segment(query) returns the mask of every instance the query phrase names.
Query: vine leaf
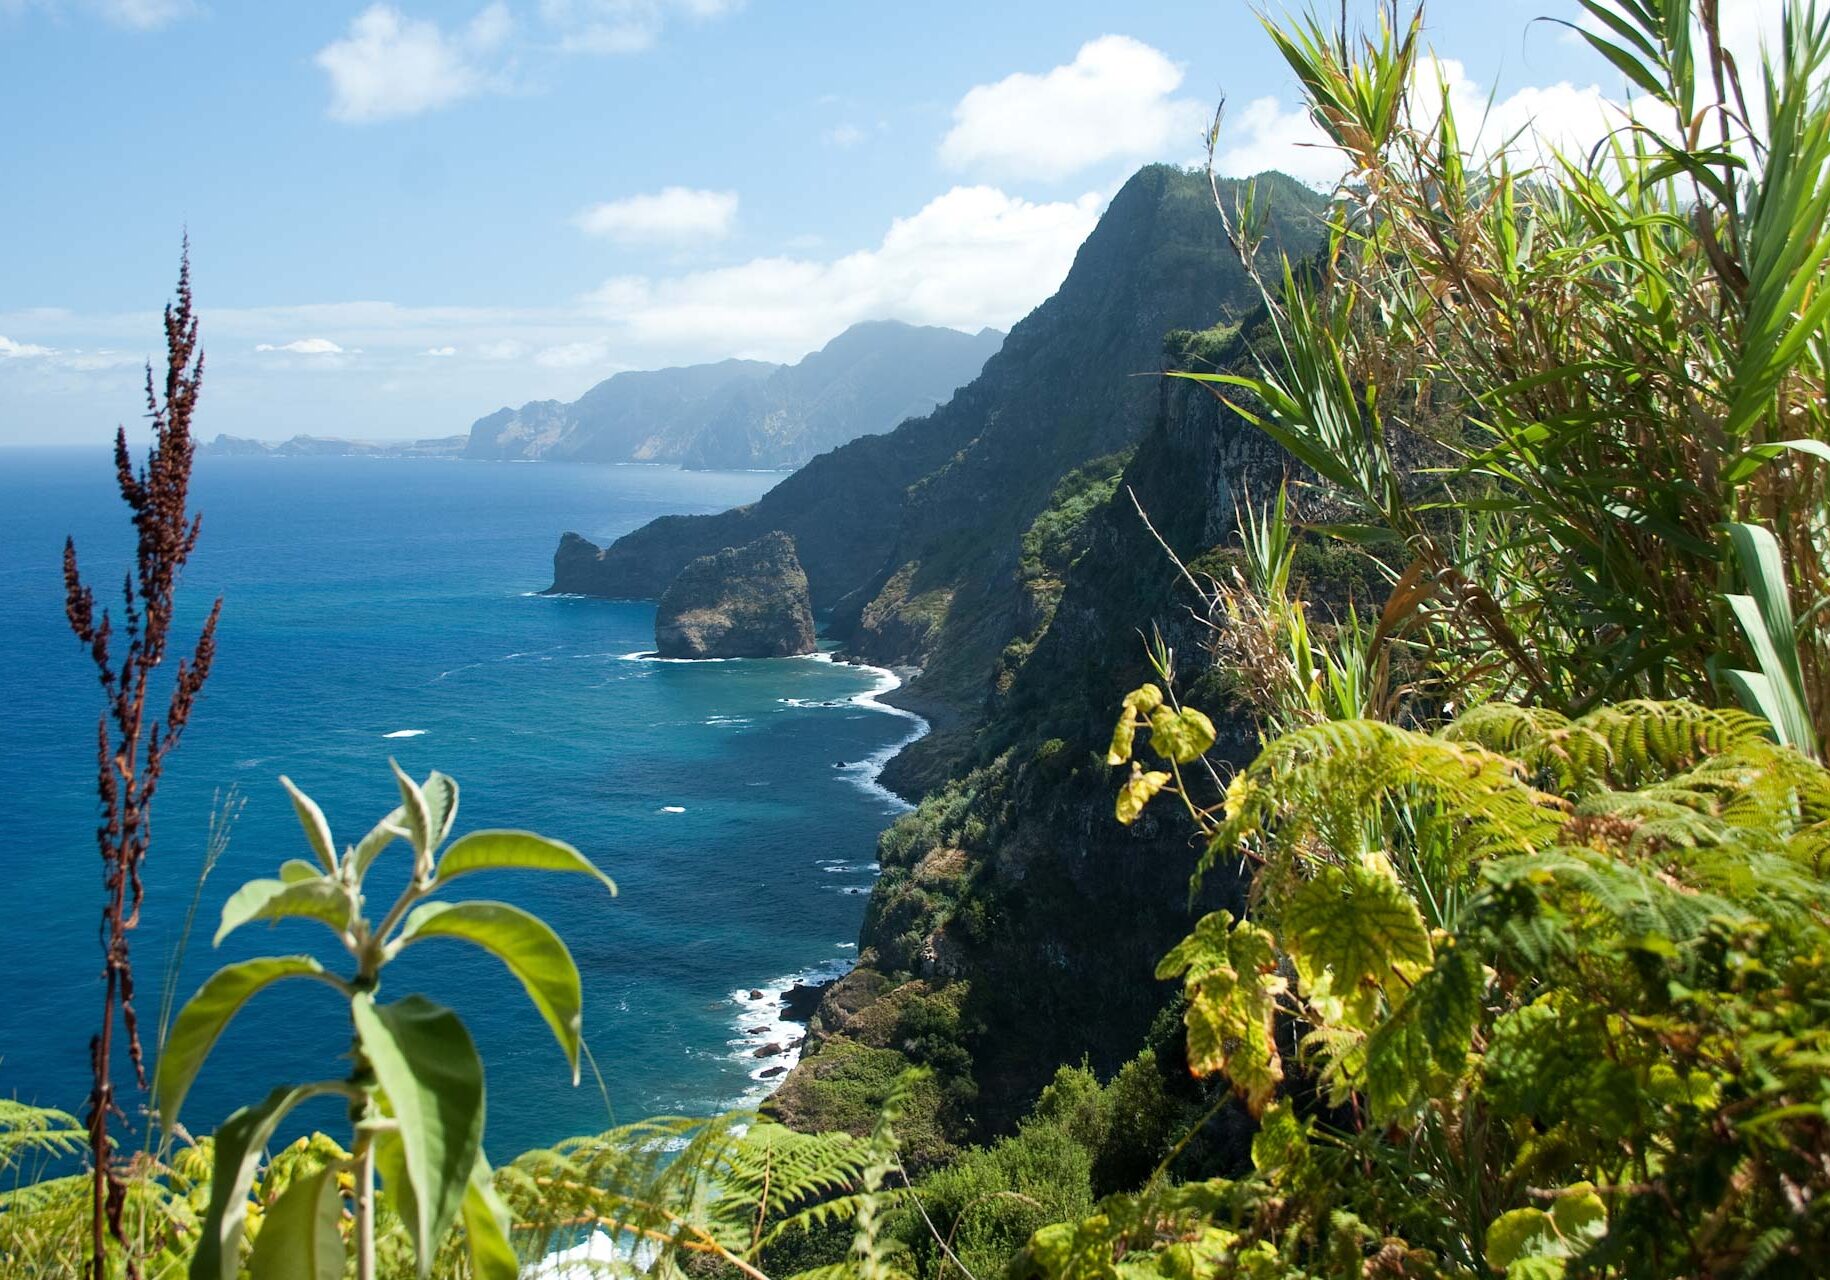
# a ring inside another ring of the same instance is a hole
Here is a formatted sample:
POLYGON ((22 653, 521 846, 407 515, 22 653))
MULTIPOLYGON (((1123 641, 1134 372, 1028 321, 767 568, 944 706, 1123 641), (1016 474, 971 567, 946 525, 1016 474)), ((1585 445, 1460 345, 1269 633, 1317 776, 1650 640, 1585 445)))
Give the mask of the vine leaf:
POLYGON ((1433 960, 1429 933, 1414 901, 1394 876, 1361 866, 1329 866, 1296 890, 1282 907, 1280 920, 1284 942, 1295 960, 1306 993, 1315 998, 1336 997, 1343 1001, 1343 1013, 1360 1030, 1370 1030, 1379 1011, 1378 995, 1404 985, 1433 960))
POLYGON ((1126 695, 1123 701, 1120 717, 1114 729, 1106 759, 1108 765, 1121 765, 1131 760, 1136 733, 1147 724, 1145 718, 1162 705, 1164 700, 1162 692, 1155 684, 1146 684, 1126 695))
POLYGON ((1211 721, 1204 713, 1190 707, 1175 710, 1163 705, 1150 715, 1151 746, 1158 754, 1179 764, 1186 764, 1197 760, 1213 746, 1216 740, 1216 731, 1211 721))
POLYGON ((1149 801, 1171 781, 1171 774, 1160 771, 1144 771, 1134 762, 1131 775, 1122 786, 1118 794, 1115 806, 1115 815, 1118 822, 1128 826, 1135 821, 1149 801))
POLYGON ((1183 975, 1189 1004, 1185 1016, 1189 1070, 1196 1076, 1224 1073, 1254 1116, 1263 1115, 1283 1077, 1281 1057, 1272 1034, 1276 999, 1286 990, 1285 980, 1277 974, 1276 941, 1268 931, 1247 921, 1234 922, 1230 912, 1219 911, 1202 918, 1191 935, 1176 945, 1158 966, 1156 975, 1160 980, 1183 975))

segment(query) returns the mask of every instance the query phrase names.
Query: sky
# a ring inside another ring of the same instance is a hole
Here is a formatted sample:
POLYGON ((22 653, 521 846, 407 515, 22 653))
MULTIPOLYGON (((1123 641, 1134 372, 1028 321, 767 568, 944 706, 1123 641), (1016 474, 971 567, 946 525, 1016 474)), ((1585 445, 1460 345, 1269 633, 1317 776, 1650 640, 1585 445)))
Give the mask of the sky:
MULTIPOLYGON (((831 0, 400 0, 0 0, 0 370, 0 444, 90 444, 141 426, 143 380, 187 231, 208 363, 197 431, 278 439, 298 433, 392 439, 456 434, 499 406, 573 397, 618 371, 742 356, 791 362, 864 318, 1005 330, 1055 290, 1107 200, 1143 162, 1195 163, 1217 100, 1228 104, 1217 160, 1229 175, 1278 168, 1324 187, 1339 169, 1300 111, 1294 80, 1241 0, 1011 0, 862 5, 831 0)), ((1492 100, 1491 131, 1532 127, 1558 142, 1596 137, 1621 77, 1564 29, 1535 17, 1577 17, 1576 0, 1435 0, 1425 12, 1441 76, 1474 115, 1492 100)), ((1779 0, 1722 0, 1725 22, 1738 34, 1768 23, 1779 0)), ((1372 0, 1349 0, 1370 21, 1372 0)))

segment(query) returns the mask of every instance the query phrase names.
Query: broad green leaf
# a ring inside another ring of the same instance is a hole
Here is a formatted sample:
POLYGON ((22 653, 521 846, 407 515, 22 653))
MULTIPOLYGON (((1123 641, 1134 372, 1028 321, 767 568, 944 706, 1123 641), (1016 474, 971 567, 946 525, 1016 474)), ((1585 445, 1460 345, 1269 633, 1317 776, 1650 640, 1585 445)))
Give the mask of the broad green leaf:
POLYGON ((1550 1214, 1554 1227, 1573 1252, 1578 1252, 1607 1233, 1608 1215, 1606 1204, 1590 1183, 1584 1182, 1567 1187, 1553 1201, 1550 1214))
POLYGON ((432 845, 435 849, 448 838, 458 810, 459 788, 455 780, 442 772, 434 771, 420 787, 428 810, 429 830, 432 845))
POLYGON ((364 875, 376 857, 395 839, 411 838, 404 825, 406 818, 404 807, 397 807, 371 830, 354 848, 352 853, 358 878, 364 875))
POLYGON ((1541 1254, 1556 1247, 1557 1234, 1550 1215, 1535 1208, 1521 1208, 1509 1211, 1494 1219, 1487 1229, 1484 1256, 1489 1266, 1503 1272, 1521 1257, 1541 1254))
POLYGON ((532 1002, 553 1031, 572 1069, 573 1083, 577 1085, 582 996, 580 979, 575 963, 558 935, 538 917, 511 905, 487 900, 454 904, 431 902, 418 907, 407 917, 399 938, 400 947, 432 936, 467 940, 495 954, 524 985, 532 1002))
POLYGON ((1177 711, 1166 706, 1157 708, 1150 716, 1152 748, 1160 755, 1182 765, 1195 761, 1214 745, 1216 734, 1211 720, 1199 710, 1187 707, 1177 711))
POLYGON ((325 873, 317 864, 300 859, 287 859, 279 868, 279 879, 288 885, 321 878, 325 873))
POLYGON ((1378 1002, 1364 998, 1374 990, 1401 989, 1434 957, 1428 932, 1416 904, 1393 876, 1357 866, 1349 868, 1327 867, 1293 893, 1281 910, 1283 939, 1296 961, 1308 995, 1326 994, 1341 997, 1359 1030, 1369 1030, 1378 1002))
POLYGON ((342 934, 351 926, 351 907, 349 896, 339 882, 321 877, 316 879, 289 883, 280 879, 260 879, 248 882, 225 902, 213 945, 218 945, 235 929, 252 920, 291 918, 317 919, 342 934))
POLYGON ((283 774, 278 780, 288 793, 308 843, 326 872, 334 872, 336 864, 335 846, 328 823, 320 807, 283 774))
POLYGON ((253 959, 224 967, 213 974, 179 1012, 161 1049, 155 1079, 154 1094, 163 1126, 168 1131, 176 1122, 190 1086, 222 1031, 246 1002, 266 986, 289 977, 320 977, 326 972, 314 957, 302 955, 253 959))
POLYGON ((429 853, 433 846, 433 827, 431 813, 422 789, 400 767, 397 762, 390 760, 390 766, 395 776, 402 799, 403 824, 417 853, 423 855, 429 853))
POLYGON ((402 1162, 413 1203, 402 1215, 415 1246, 421 1276, 426 1275, 439 1244, 458 1215, 481 1144, 485 1116, 483 1068, 467 1030, 454 1012, 416 995, 379 1006, 367 992, 352 1000, 352 1012, 363 1056, 367 1059, 398 1123, 402 1162))
POLYGON ((439 863, 436 881, 441 884, 469 872, 502 869, 527 869, 588 874, 599 880, 613 894, 617 893, 615 883, 573 846, 526 831, 512 830, 484 830, 470 833, 453 842, 439 863))
POLYGON ((1133 823, 1146 805, 1171 779, 1171 775, 1161 771, 1144 771, 1134 762, 1131 775, 1121 787, 1116 801, 1115 814, 1117 821, 1125 825, 1133 823))
POLYGON ((1278 973, 1275 940, 1267 931, 1246 921, 1233 924, 1231 914, 1221 910, 1201 919, 1192 935, 1172 949, 1156 969, 1159 979, 1185 974, 1188 1068, 1197 1077, 1223 1072, 1254 1115, 1262 1115, 1283 1078, 1281 1057, 1272 1034, 1276 999, 1286 988, 1278 973))
POLYGON ((1162 691, 1155 684, 1146 684, 1126 695, 1123 701, 1120 716, 1115 726, 1106 759, 1108 765, 1120 765, 1129 761, 1134 748, 1135 734, 1145 724, 1145 718, 1163 704, 1162 691))
POLYGON ((275 1089, 262 1103, 235 1111, 215 1132, 210 1197, 188 1273, 193 1280, 236 1280, 240 1273, 240 1247, 245 1229, 249 1192, 265 1149, 281 1119, 302 1101, 317 1096, 344 1092, 345 1086, 334 1081, 275 1089))
POLYGON ((512 1221, 509 1211, 494 1187, 488 1162, 479 1154, 471 1175, 462 1206, 463 1223, 474 1276, 481 1280, 518 1280, 519 1263, 509 1238, 512 1221))
POLYGON ((263 1280, 343 1280, 345 1249, 340 1229, 343 1203, 337 1182, 341 1166, 331 1162, 307 1176, 294 1179, 272 1207, 265 1212, 249 1260, 249 1275, 263 1280))

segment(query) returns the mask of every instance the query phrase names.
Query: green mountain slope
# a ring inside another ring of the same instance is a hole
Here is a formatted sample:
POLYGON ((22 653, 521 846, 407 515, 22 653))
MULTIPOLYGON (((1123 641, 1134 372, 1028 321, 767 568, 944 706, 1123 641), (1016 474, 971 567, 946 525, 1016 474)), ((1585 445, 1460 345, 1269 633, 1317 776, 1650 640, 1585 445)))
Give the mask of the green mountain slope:
POLYGON ((611 462, 673 462, 700 468, 790 468, 858 436, 884 431, 912 416, 928 413, 976 374, 1004 336, 991 328, 972 335, 946 328, 881 321, 854 325, 794 366, 742 360, 618 374, 596 385, 576 402, 540 401, 488 415, 473 425, 465 456, 488 459, 611 462))

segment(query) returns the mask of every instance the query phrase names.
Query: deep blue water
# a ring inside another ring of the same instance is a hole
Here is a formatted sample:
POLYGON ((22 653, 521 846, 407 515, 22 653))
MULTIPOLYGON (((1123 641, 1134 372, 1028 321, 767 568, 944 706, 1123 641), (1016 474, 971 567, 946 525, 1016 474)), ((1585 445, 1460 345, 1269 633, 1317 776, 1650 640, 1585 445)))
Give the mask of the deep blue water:
MULTIPOLYGON (((372 459, 200 459, 192 489, 204 534, 182 589, 178 636, 185 647, 214 596, 224 596, 217 665, 159 793, 143 923, 134 938, 143 1019, 149 1024, 201 862, 213 803, 231 786, 246 797, 226 854, 209 879, 178 985, 185 996, 222 960, 310 949, 330 963, 342 955, 322 928, 302 922, 247 926, 214 952, 208 943, 223 899, 239 884, 307 851, 276 776, 287 773, 324 806, 339 842, 352 841, 396 803, 388 756, 418 776, 440 767, 463 786, 458 828, 523 826, 574 842, 619 882, 616 900, 577 876, 475 876, 467 896, 506 898, 546 917, 569 943, 585 980, 585 1036, 605 1079, 611 1114, 591 1075, 574 1090, 561 1053, 515 981, 481 951, 443 940, 410 949, 385 978, 383 997, 421 990, 465 1015, 488 1067, 488 1147, 500 1161, 529 1146, 656 1113, 701 1113, 760 1094, 755 1012, 745 1016, 747 991, 849 960, 871 877, 874 839, 898 807, 861 766, 908 737, 910 721, 863 703, 881 675, 813 659, 675 664, 631 657, 652 646, 652 605, 539 597, 560 530, 607 540, 662 513, 716 510, 760 496, 777 475, 372 459)), ((0 1093, 77 1110, 85 1097, 87 1041, 99 1012, 99 864, 92 844, 94 731, 100 690, 62 618, 60 547, 70 532, 100 598, 126 569, 131 532, 101 451, 0 449, 0 876, 9 900, 0 917, 0 1093)), ((184 1109, 188 1126, 203 1130, 277 1083, 342 1075, 348 1017, 328 987, 285 983, 258 997, 218 1046, 184 1109)), ((338 1132, 338 1107, 328 1104, 304 1119, 338 1132)))

